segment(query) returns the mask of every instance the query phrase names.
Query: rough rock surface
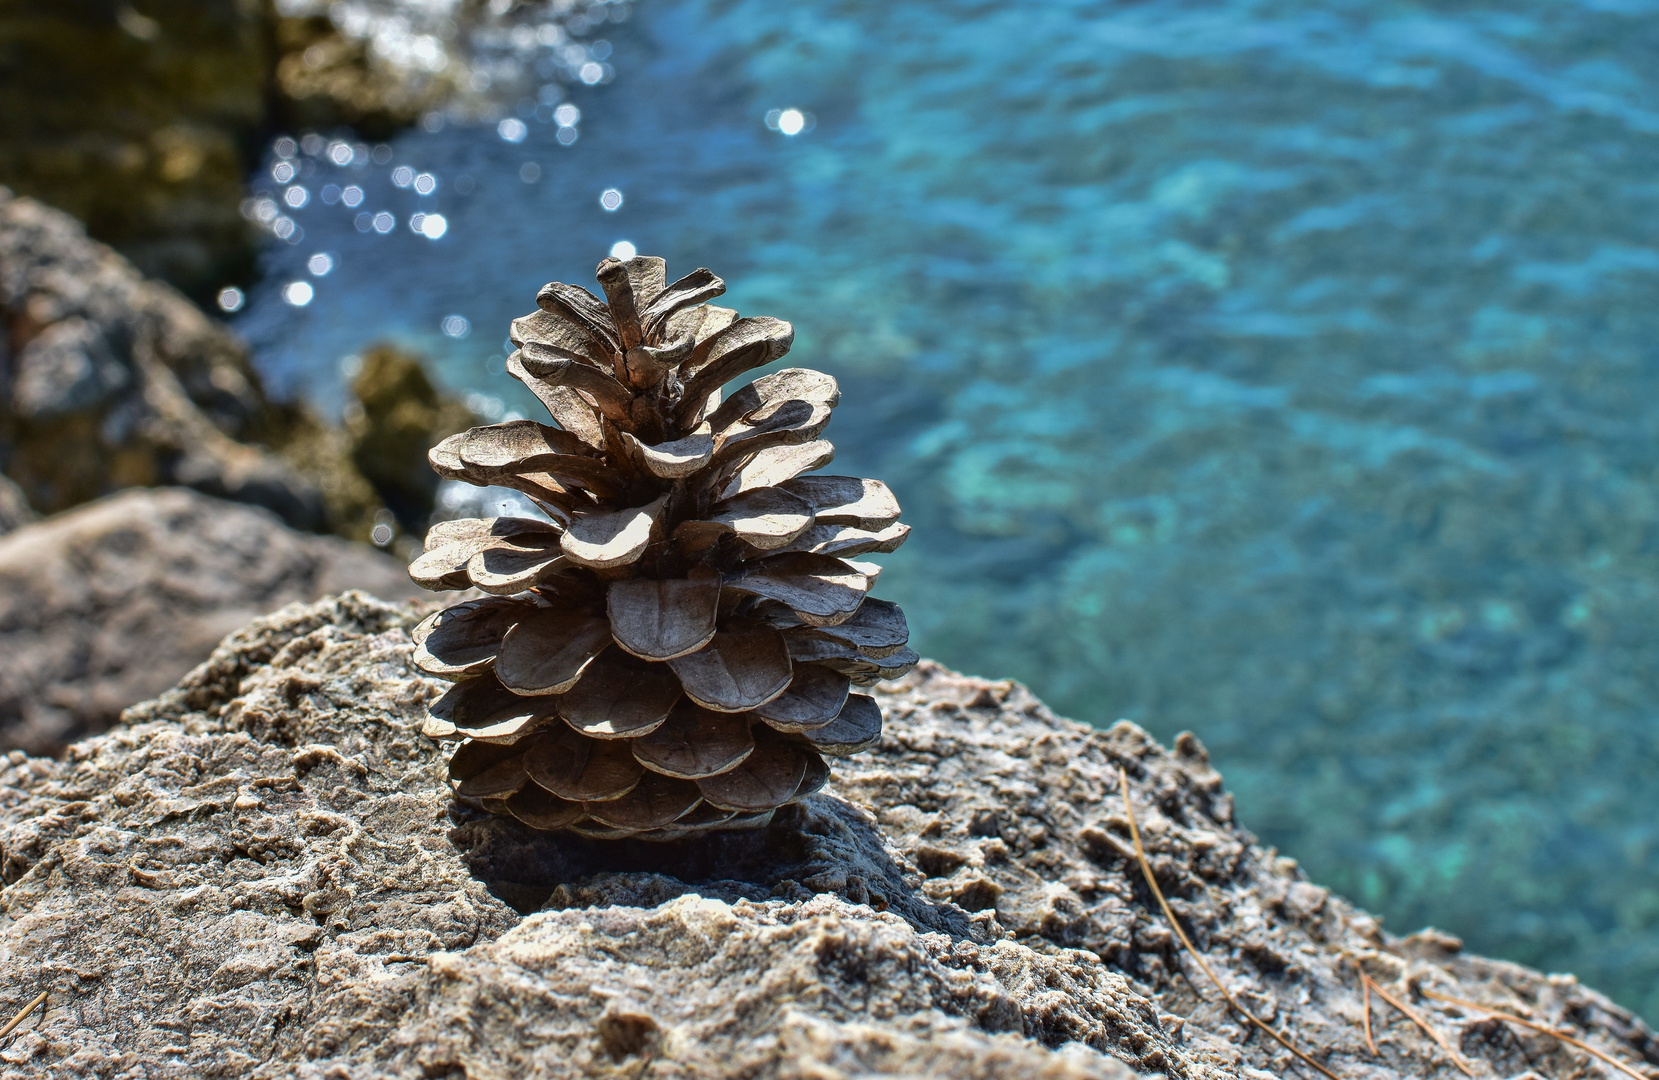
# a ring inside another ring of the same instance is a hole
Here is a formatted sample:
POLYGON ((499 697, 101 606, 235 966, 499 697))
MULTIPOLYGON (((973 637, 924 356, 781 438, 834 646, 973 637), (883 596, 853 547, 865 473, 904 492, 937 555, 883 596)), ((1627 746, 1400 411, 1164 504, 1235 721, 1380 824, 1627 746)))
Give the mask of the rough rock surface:
MULTIPOLYGON (((13 755, 0 777, 0 1014, 47 990, 49 1003, 0 1048, 6 1076, 597 1077, 1125 1077, 1131 1072, 1257 1080, 1286 1073, 1289 1057, 1230 1018, 1178 948, 1130 857, 1117 771, 1126 768, 1161 887, 1231 990, 1344 1077, 1459 1076, 1420 1032, 1378 1005, 1375 1057, 1364 1044, 1356 963, 1403 994, 1418 984, 1505 1006, 1571 1030, 1643 1075, 1659 1078, 1659 1042, 1638 1020, 1572 979, 1469 956, 1432 931, 1400 940, 1251 840, 1195 739, 1167 751, 1128 723, 1100 732, 1056 717, 1021 687, 958 676, 930 664, 880 694, 889 734, 870 756, 839 763, 831 786, 756 833, 713 835, 669 845, 604 845, 539 834, 453 806, 442 778, 441 755, 416 733, 424 703, 441 689, 409 668, 406 632, 419 612, 352 594, 273 614, 238 631, 175 689, 127 713, 127 726, 75 745, 63 762, 13 755)), ((1554 1039, 1419 1002, 1479 1077, 1602 1075, 1607 1071, 1554 1039)))
POLYGON ((24 527, 0 540, 0 747, 56 754, 69 740, 107 728, 124 708, 165 690, 206 657, 226 633, 285 604, 357 587, 397 600, 418 593, 400 563, 368 546, 291 531, 267 511, 213 499, 184 489, 136 489, 24 527))

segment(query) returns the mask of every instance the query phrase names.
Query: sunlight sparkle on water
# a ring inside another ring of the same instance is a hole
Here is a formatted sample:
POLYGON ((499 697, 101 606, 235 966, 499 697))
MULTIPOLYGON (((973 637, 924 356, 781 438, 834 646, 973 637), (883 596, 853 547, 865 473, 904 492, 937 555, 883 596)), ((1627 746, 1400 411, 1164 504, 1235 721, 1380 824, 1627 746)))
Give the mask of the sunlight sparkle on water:
POLYGON ((311 256, 307 262, 307 269, 312 275, 317 277, 326 276, 334 267, 334 259, 326 253, 318 253, 311 256))
POLYGON ((611 248, 609 252, 610 256, 622 260, 634 259, 637 253, 636 245, 627 240, 618 240, 611 248))
POLYGON ((289 304, 296 307, 303 307, 309 304, 314 296, 314 289, 309 283, 302 281, 295 281, 286 285, 282 291, 283 298, 289 304))

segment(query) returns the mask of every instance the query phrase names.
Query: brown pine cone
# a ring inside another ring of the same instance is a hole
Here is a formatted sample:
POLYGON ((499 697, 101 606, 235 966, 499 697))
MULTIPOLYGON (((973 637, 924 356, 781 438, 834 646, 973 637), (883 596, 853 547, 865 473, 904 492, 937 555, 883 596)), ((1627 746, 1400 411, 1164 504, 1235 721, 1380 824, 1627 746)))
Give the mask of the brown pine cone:
POLYGON ((874 699, 850 689, 902 675, 916 664, 904 615, 896 605, 866 597, 880 568, 851 558, 896 549, 908 533, 891 492, 879 481, 809 474, 830 462, 834 448, 820 437, 839 395, 834 379, 809 369, 786 369, 757 379, 722 401, 722 385, 785 354, 793 338, 789 323, 709 305, 725 284, 704 268, 668 285, 662 258, 602 261, 597 273, 606 301, 576 286, 552 282, 536 297, 540 310, 513 322, 508 370, 542 400, 558 426, 523 419, 476 428, 444 440, 428 456, 440 476, 521 491, 546 512, 546 520, 502 518, 451 521, 433 527, 410 575, 427 589, 477 588, 493 595, 439 611, 414 629, 416 665, 457 685, 431 706, 426 732, 437 739, 464 739, 449 763, 458 796, 534 827, 605 838, 672 839, 695 831, 759 827, 775 809, 818 790, 829 776, 822 755, 854 754, 879 740, 882 718, 874 699))

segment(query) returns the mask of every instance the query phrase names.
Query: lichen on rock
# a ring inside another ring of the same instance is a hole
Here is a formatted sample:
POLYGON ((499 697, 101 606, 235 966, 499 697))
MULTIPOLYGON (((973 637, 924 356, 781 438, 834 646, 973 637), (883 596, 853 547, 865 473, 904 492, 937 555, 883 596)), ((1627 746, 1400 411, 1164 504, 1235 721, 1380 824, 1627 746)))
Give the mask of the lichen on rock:
MULTIPOLYGON (((833 783, 759 832, 705 836, 667 845, 600 843, 541 833, 452 803, 440 759, 418 733, 426 704, 442 687, 409 666, 408 630, 422 613, 351 594, 262 618, 237 632, 176 688, 128 713, 126 726, 76 745, 62 762, 13 755, 0 773, 0 1014, 48 989, 49 1003, 0 1048, 6 1076, 494 1077, 821 1076, 1251 1077, 1285 1074, 1288 1057, 1231 1018, 1189 971, 1132 863, 1115 784, 1125 768, 1159 881, 1232 991, 1346 1077, 1459 1076, 1441 1052, 1397 1016, 1377 1011, 1378 1058, 1364 1047, 1355 961, 1389 984, 1404 979, 1547 1019, 1649 1075, 1659 1075, 1659 1042, 1636 1018, 1573 980, 1461 954, 1444 934, 1398 939, 1249 837, 1196 739, 1166 751, 1132 724, 1098 732, 1054 716, 1020 686, 967 678, 929 664, 877 696, 895 722, 875 753, 839 763, 833 783)), ((1422 1003, 1480 1076, 1570 1075, 1585 1059, 1556 1041, 1422 1003)))

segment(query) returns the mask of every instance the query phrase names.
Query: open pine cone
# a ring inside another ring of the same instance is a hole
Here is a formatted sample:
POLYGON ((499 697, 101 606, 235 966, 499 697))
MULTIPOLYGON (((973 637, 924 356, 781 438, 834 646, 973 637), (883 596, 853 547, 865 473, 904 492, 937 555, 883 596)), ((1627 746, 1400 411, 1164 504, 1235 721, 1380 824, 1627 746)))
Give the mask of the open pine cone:
POLYGON ((573 285, 550 283, 536 297, 540 310, 513 322, 508 371, 535 392, 559 426, 522 419, 473 429, 445 440, 428 455, 438 474, 475 484, 508 486, 532 498, 549 519, 501 518, 452 521, 434 526, 410 572, 417 584, 439 590, 475 587, 493 596, 450 606, 414 628, 416 666, 457 684, 431 707, 426 734, 463 741, 449 763, 458 796, 536 827, 604 838, 672 839, 694 831, 764 826, 774 809, 818 790, 829 776, 823 756, 855 753, 879 740, 882 718, 874 699, 849 690, 903 674, 916 664, 902 610, 866 596, 880 568, 849 557, 894 550, 908 535, 891 492, 878 481, 808 474, 832 460, 832 445, 819 438, 839 397, 835 380, 811 369, 787 369, 758 379, 721 401, 722 384, 784 355, 794 336, 789 323, 709 305, 725 284, 704 268, 668 285, 662 258, 602 261, 597 274, 606 302, 573 285))

